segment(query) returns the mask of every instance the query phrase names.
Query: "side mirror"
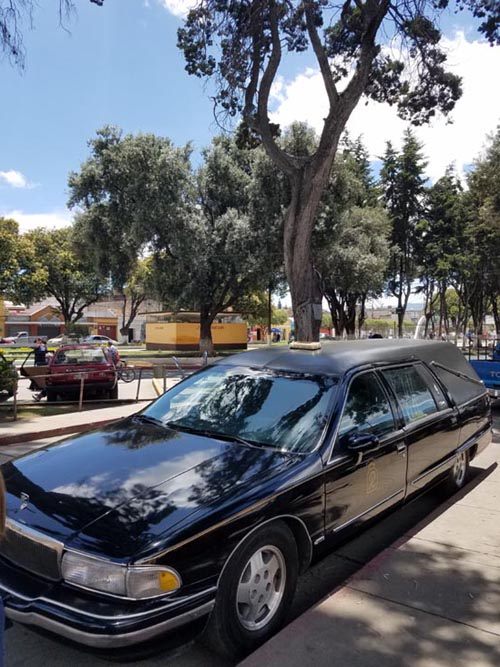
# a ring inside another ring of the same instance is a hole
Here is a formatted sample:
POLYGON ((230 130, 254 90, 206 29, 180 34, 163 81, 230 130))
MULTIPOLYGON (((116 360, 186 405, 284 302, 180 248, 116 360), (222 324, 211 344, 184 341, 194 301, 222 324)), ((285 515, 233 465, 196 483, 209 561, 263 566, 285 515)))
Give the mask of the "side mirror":
POLYGON ((353 433, 349 437, 347 441, 347 449, 356 452, 360 452, 377 447, 379 443, 379 439, 376 435, 370 434, 353 433))

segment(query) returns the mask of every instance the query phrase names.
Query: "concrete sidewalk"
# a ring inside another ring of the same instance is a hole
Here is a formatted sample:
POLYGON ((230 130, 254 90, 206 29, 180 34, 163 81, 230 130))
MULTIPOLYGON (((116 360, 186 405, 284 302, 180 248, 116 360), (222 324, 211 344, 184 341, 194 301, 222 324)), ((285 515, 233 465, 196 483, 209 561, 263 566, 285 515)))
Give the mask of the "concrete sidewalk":
MULTIPOLYGON (((107 407, 65 413, 58 415, 36 417, 29 419, 19 419, 14 421, 0 423, 0 447, 48 438, 76 433, 92 429, 133 414, 144 408, 152 400, 163 393, 163 381, 159 384, 152 381, 150 396, 145 400, 133 401, 116 405, 109 402, 107 407)), ((167 390, 178 382, 180 378, 167 378, 167 390)), ((130 394, 130 396, 135 395, 135 389, 130 394)))
POLYGON ((302 615, 241 663, 240 667, 373 667, 498 667, 500 663, 500 467, 495 467, 500 453, 500 444, 492 444, 472 465, 485 469, 470 485, 442 506, 402 539, 384 551, 326 599, 302 615))
POLYGON ((80 412, 69 412, 65 414, 35 417, 31 419, 20 419, 16 421, 1 423, 0 428, 0 446, 13 445, 19 443, 80 432, 92 429, 135 413, 144 408, 148 404, 147 400, 136 403, 134 402, 91 410, 84 410, 80 412))

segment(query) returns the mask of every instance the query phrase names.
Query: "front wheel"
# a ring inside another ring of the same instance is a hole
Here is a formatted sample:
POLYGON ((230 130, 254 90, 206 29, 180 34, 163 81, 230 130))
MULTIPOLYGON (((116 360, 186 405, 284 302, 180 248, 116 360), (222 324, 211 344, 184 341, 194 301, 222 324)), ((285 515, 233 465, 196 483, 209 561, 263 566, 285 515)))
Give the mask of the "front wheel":
POLYGON ((256 648, 276 632, 282 626, 294 594, 298 573, 298 558, 297 547, 293 534, 286 524, 280 521, 266 526, 253 533, 236 551, 227 563, 221 576, 215 606, 205 631, 205 642, 214 650, 233 659, 238 659, 256 648))

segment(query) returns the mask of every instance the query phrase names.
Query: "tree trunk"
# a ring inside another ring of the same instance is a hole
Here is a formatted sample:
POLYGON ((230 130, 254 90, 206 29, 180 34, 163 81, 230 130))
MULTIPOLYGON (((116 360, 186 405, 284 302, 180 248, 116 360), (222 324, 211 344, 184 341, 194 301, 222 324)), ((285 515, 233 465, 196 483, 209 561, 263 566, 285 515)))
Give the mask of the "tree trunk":
POLYGON ((214 350, 211 329, 212 324, 215 316, 206 309, 200 309, 200 343, 199 348, 201 353, 207 352, 207 354, 212 355, 214 350))
POLYGON ((311 239, 317 211, 322 193, 327 183, 336 149, 336 144, 331 152, 331 159, 324 160, 320 166, 309 163, 302 166, 290 179, 292 195, 291 202, 286 214, 284 224, 284 253, 286 273, 290 289, 295 325, 295 336, 297 342, 309 343, 318 342, 322 316, 322 294, 319 277, 314 268, 311 251, 311 239))
POLYGON ((499 336, 500 328, 500 315, 498 306, 498 302, 496 298, 494 298, 491 300, 493 319, 494 317, 496 335, 497 337, 499 336))

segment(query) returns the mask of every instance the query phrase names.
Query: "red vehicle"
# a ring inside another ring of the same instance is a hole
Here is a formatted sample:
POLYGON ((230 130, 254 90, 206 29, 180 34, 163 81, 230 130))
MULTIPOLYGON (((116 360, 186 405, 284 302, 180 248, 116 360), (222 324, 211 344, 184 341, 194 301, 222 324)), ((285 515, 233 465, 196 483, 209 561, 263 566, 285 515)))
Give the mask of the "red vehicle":
POLYGON ((102 349, 89 345, 67 345, 59 348, 49 363, 46 381, 47 401, 56 401, 58 396, 65 397, 69 395, 73 397, 80 392, 82 373, 84 380, 84 396, 95 395, 113 399, 118 398, 117 372, 114 365, 107 360, 102 349))

